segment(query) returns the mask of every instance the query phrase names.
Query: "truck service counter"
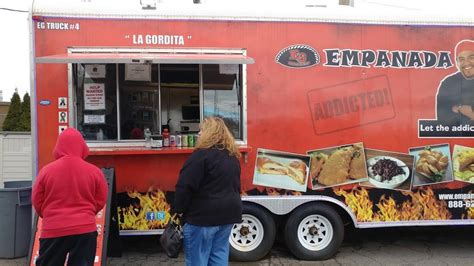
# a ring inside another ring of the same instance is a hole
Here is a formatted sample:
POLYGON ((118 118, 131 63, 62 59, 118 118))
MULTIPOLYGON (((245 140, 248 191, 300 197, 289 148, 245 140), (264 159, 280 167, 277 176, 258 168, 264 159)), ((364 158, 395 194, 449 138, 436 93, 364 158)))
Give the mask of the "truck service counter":
MULTIPOLYGON (((191 154, 194 150, 194 148, 186 147, 172 147, 156 148, 134 147, 90 147, 90 156, 99 156, 104 155, 108 156, 123 155, 154 155, 187 154, 191 154)), ((251 147, 244 145, 238 146, 239 150, 242 154, 243 159, 246 164, 248 160, 248 153, 252 151, 251 147)))

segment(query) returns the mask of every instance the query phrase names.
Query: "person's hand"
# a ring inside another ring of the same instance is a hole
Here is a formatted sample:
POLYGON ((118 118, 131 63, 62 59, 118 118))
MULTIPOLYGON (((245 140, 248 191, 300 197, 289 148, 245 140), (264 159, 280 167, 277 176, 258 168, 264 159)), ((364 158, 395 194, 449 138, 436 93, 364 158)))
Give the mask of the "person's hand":
POLYGON ((457 113, 459 113, 460 105, 454 105, 456 106, 452 106, 452 112, 457 113))
POLYGON ((472 120, 474 120, 474 113, 472 107, 473 106, 467 105, 460 105, 458 111, 460 113, 466 116, 472 120))

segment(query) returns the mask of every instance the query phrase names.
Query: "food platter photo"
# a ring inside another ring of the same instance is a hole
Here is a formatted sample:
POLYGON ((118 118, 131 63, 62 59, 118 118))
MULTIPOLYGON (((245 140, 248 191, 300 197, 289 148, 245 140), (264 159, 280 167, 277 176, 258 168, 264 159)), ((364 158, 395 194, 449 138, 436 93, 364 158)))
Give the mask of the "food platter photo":
POLYGON ((449 182, 453 180, 452 167, 449 144, 439 144, 433 145, 410 148, 409 153, 415 156, 414 173, 415 171, 413 186, 421 186, 449 182))
POLYGON ((307 183, 309 172, 309 156, 284 152, 262 149, 258 149, 254 174, 253 184, 257 185, 305 192, 307 188, 307 183))
POLYGON ((410 168, 402 161, 394 157, 390 156, 376 156, 367 160, 368 171, 369 177, 369 182, 375 186, 379 188, 392 189, 398 188, 408 180, 410 176, 410 168))
POLYGON ((474 183, 474 148, 470 147, 467 147, 459 145, 455 145, 453 155, 453 166, 454 176, 455 180, 458 180, 464 182, 474 183))
POLYGON ((410 191, 412 187, 414 156, 409 154, 383 150, 371 149, 365 149, 367 160, 368 182, 359 183, 362 186, 373 187, 377 188, 398 190, 403 191, 410 191))
POLYGON ((311 158, 310 167, 309 183, 311 189, 315 190, 325 188, 363 182, 368 180, 367 168, 363 143, 354 143, 344 145, 331 147, 315 150, 306 151, 311 158))

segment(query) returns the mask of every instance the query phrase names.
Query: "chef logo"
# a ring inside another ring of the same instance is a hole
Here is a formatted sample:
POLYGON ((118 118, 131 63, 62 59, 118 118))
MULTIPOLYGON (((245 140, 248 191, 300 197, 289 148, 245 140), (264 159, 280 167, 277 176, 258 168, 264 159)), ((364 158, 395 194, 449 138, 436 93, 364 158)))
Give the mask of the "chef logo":
POLYGON ((278 53, 275 59, 276 62, 284 66, 291 68, 305 68, 310 67, 316 65, 320 63, 320 57, 318 53, 315 49, 308 45, 299 44, 297 45, 292 45, 285 48, 278 53))

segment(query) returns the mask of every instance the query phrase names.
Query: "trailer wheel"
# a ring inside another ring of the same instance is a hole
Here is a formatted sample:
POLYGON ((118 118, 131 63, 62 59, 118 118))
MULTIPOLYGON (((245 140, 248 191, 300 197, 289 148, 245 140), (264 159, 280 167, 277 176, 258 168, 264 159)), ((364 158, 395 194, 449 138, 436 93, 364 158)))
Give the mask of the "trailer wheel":
POLYGON ((309 204, 297 208, 289 217, 285 227, 285 240, 289 249, 296 258, 303 260, 325 260, 330 258, 336 253, 342 242, 344 234, 344 227, 340 216, 333 208, 325 204, 309 204))
POLYGON ((230 259, 237 261, 256 261, 261 259, 268 254, 272 247, 275 238, 276 230, 275 223, 270 213, 266 209, 250 204, 244 204, 243 206, 242 223, 233 226, 229 240, 230 244, 230 259))

